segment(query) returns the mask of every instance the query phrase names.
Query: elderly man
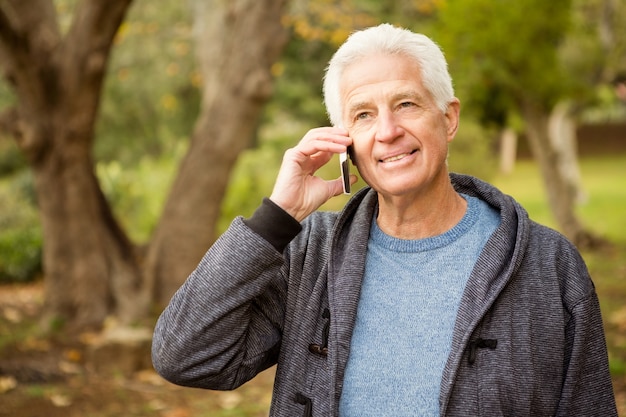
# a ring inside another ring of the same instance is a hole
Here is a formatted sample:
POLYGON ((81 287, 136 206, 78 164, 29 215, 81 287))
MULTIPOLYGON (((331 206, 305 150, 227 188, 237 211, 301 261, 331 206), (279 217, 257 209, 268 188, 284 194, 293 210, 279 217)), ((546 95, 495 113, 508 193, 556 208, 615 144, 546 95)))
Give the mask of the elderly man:
POLYGON ((173 383, 212 389, 234 389, 272 365, 278 364, 270 416, 360 416, 617 416, 597 295, 584 263, 576 249, 558 233, 531 221, 522 207, 510 197, 476 178, 448 173, 446 161, 449 145, 458 130, 460 105, 454 94, 445 59, 439 48, 425 36, 385 24, 354 33, 334 55, 325 75, 324 98, 333 127, 311 129, 294 148, 287 150, 272 193, 249 219, 237 218, 211 248, 160 317, 155 330, 152 356, 156 369, 173 383), (316 170, 347 149, 368 187, 356 193, 340 213, 315 211, 326 201, 342 192, 342 179, 326 181, 315 176, 316 170))

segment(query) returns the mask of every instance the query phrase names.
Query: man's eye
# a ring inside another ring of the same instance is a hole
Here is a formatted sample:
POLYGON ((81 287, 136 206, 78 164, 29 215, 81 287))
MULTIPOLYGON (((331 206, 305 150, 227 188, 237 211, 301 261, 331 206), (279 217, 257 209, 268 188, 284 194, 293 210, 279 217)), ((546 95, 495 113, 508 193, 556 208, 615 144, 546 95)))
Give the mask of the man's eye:
POLYGON ((402 102, 401 104, 400 102, 400 107, 405 108, 409 107, 413 107, 415 104, 412 102, 402 102))
POLYGON ((363 112, 356 114, 355 119, 356 120, 362 120, 366 119, 369 115, 369 114, 365 112, 363 112))

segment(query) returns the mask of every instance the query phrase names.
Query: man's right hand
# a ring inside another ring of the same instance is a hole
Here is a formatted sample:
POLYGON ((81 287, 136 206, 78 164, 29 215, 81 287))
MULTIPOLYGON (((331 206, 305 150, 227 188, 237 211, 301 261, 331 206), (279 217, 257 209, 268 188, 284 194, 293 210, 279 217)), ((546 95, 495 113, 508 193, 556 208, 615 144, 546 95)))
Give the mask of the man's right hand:
MULTIPOLYGON (((297 220, 301 221, 334 196, 342 194, 343 190, 341 177, 333 180, 325 180, 314 175, 316 171, 330 161, 334 154, 345 152, 352 141, 346 129, 335 127, 322 127, 309 130, 296 146, 286 151, 270 199, 297 220)), ((350 181, 353 185, 357 180, 356 175, 351 175, 350 181)))

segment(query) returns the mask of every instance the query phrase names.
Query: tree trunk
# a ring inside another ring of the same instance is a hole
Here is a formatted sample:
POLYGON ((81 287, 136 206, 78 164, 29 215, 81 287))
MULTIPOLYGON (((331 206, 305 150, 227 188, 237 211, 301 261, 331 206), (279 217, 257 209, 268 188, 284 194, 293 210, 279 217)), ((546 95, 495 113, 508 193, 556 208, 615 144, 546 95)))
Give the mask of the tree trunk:
POLYGON ((513 128, 505 127, 500 133, 500 172, 504 174, 509 174, 513 172, 517 156, 517 149, 518 137, 517 133, 513 128))
MULTIPOLYGON (((137 297, 140 277, 133 248, 113 217, 94 174, 88 148, 82 140, 71 141, 67 131, 58 126, 52 133, 50 140, 56 143, 64 143, 59 150, 52 150, 34 166, 35 183, 42 220, 44 241, 45 293, 46 319, 67 319, 77 326, 98 326, 108 315, 113 315, 126 322, 139 318, 145 311, 137 297)), ((56 117, 65 123, 67 114, 63 113, 56 117)), ((77 131, 78 139, 86 133, 77 131)))
POLYGON ((570 102, 566 101, 561 101, 555 106, 550 115, 548 125, 548 129, 551 145, 561 157, 559 159, 559 164, 558 168, 565 181, 573 194, 575 203, 582 203, 587 199, 582 186, 580 168, 578 161, 578 153, 576 129, 576 124, 572 116, 572 106, 570 102))
POLYGON ((548 112, 535 103, 526 102, 523 106, 523 114, 527 124, 527 135, 532 153, 539 166, 546 189, 549 206, 560 230, 576 245, 580 247, 592 247, 599 243, 598 239, 585 229, 575 213, 575 190, 564 176, 562 170, 558 167, 562 166, 563 155, 560 149, 556 148, 550 139, 548 131, 548 112))
POLYGON ((196 123, 190 147, 182 163, 167 200, 161 220, 150 243, 146 265, 146 277, 150 283, 148 287, 160 305, 166 303, 196 265, 215 238, 217 222, 230 175, 239 154, 245 149, 251 146, 262 110, 272 91, 271 68, 282 51, 287 39, 286 29, 280 24, 287 0, 236 0, 228 2, 217 0, 194 0, 193 4, 195 20, 195 33, 199 63, 204 80, 201 113, 196 123))
POLYGON ((44 318, 61 320, 77 326, 100 325, 108 315, 115 314, 128 321, 137 317, 141 302, 137 298, 139 272, 131 245, 113 217, 95 176, 93 162, 90 154, 99 99, 109 53, 116 32, 131 0, 82 1, 77 6, 73 22, 65 38, 61 36, 51 0, 6 0, 0 3, 0 65, 19 99, 16 108, 9 110, 15 117, 10 128, 34 172, 35 184, 42 223, 44 244, 43 257, 46 289, 44 318))

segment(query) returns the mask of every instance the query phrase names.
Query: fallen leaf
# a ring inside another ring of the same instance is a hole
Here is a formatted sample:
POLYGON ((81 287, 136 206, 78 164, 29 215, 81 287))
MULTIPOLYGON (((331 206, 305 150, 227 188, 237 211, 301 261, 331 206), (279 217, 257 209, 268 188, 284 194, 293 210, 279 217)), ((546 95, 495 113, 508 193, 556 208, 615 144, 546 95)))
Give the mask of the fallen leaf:
POLYGON ((146 369, 147 370, 142 370, 135 373, 134 378, 138 381, 143 383, 147 383, 154 386, 163 386, 166 381, 159 375, 154 370, 146 369))
POLYGON ((71 375, 77 375, 81 373, 82 371, 81 367, 78 364, 62 360, 63 361, 59 361, 59 368, 63 373, 71 375))
POLYGON ((18 323, 22 321, 22 316, 21 312, 17 309, 9 306, 9 307, 4 308, 2 313, 7 320, 14 324, 18 323))
POLYGON ((0 394, 5 393, 17 387, 17 380, 12 376, 2 376, 4 377, 0 377, 0 394))
POLYGON ((80 350, 76 349, 67 349, 64 351, 64 355, 67 360, 73 362, 80 362, 82 359, 82 353, 80 350))
POLYGON ((223 392, 219 393, 219 397, 218 401, 222 409, 227 410, 231 410, 237 407, 241 403, 243 398, 241 394, 237 392, 232 391, 230 392, 223 392))
POLYGON ((57 407, 66 407, 70 405, 71 405, 71 400, 69 396, 60 394, 54 394, 49 397, 49 398, 52 403, 57 407))
POLYGON ((154 398, 156 399, 151 399, 148 404, 149 408, 152 410, 157 411, 161 411, 166 409, 167 407, 166 403, 164 401, 154 398))

